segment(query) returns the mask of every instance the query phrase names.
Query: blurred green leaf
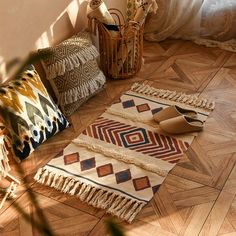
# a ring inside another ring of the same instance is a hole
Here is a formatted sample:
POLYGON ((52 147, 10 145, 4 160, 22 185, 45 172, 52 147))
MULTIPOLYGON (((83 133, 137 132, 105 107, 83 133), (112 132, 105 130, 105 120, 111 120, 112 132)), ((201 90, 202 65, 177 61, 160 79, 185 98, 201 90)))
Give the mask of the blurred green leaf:
POLYGON ((125 236, 125 235, 122 228, 121 227, 121 226, 116 223, 110 218, 106 220, 106 224, 108 232, 111 236, 125 236))

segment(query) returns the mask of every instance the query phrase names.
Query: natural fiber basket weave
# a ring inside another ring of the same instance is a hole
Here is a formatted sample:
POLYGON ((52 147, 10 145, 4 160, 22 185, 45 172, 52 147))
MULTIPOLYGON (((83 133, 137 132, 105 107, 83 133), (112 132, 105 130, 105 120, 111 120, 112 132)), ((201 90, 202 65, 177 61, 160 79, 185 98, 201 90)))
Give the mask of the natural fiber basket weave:
POLYGON ((106 76, 111 78, 118 79, 125 79, 134 76, 140 69, 142 64, 143 44, 143 27, 140 27, 138 23, 133 22, 129 22, 129 24, 124 24, 124 18, 122 14, 119 10, 115 9, 110 9, 109 11, 115 20, 116 20, 117 26, 108 26, 103 24, 99 22, 95 19, 89 19, 89 27, 92 32, 96 34, 98 30, 99 43, 100 59, 100 65, 102 70, 106 76))

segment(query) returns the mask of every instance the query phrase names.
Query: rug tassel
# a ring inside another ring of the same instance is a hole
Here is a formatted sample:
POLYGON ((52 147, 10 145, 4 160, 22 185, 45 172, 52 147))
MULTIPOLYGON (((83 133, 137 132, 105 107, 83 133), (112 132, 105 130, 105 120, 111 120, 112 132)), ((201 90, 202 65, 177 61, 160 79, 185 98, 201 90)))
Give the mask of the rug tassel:
POLYGON ((201 98, 196 95, 197 94, 192 95, 188 95, 184 93, 179 93, 175 91, 165 90, 161 89, 157 89, 145 84, 142 84, 136 83, 131 87, 131 91, 142 94, 144 94, 164 99, 178 102, 187 104, 191 106, 196 107, 203 108, 209 110, 213 110, 215 106, 215 103, 205 98, 201 98))
POLYGON ((133 201, 128 201, 125 206, 121 211, 120 209, 119 216, 119 217, 124 219, 124 218, 126 214, 125 215, 126 212, 130 207, 133 203, 133 201))
POLYGON ((71 179, 63 191, 65 193, 69 193, 71 188, 72 188, 73 184, 74 186, 75 180, 73 179, 71 179))
POLYGON ((59 177, 56 173, 53 178, 53 180, 51 184, 51 186, 55 188, 57 180, 58 180, 59 177))
POLYGON ((39 169, 37 173, 34 178, 39 183, 44 184, 57 189, 64 193, 68 193, 72 195, 75 195, 81 199, 79 200, 86 202, 91 205, 95 207, 107 210, 107 212, 115 216, 117 216, 129 222, 131 222, 138 213, 147 202, 144 202, 128 198, 125 196, 121 195, 98 188, 95 187, 72 178, 71 176, 67 177, 60 176, 57 172, 50 171, 46 168, 42 168, 44 169, 39 169), (74 193, 79 192, 76 194, 74 193))
POLYGON ((80 182, 76 182, 73 187, 69 192, 70 195, 75 195, 77 190, 79 187, 81 183, 80 182))
POLYGON ((43 168, 39 168, 35 176, 34 175, 34 180, 39 181, 43 171, 43 168))
POLYGON ((44 170, 43 171, 43 172, 38 181, 40 183, 45 183, 46 178, 48 174, 48 170, 46 169, 44 170))
POLYGON ((104 209, 105 208, 105 204, 108 198, 107 199, 108 195, 104 190, 99 190, 96 194, 93 199, 91 199, 90 203, 95 207, 102 206, 100 207, 104 209))
POLYGON ((145 205, 146 204, 140 203, 139 202, 138 207, 136 207, 133 211, 131 215, 127 220, 127 221, 131 223, 135 218, 137 215, 142 209, 145 205))
POLYGON ((53 180, 54 174, 55 173, 50 172, 52 173, 49 173, 46 185, 50 186, 53 180))
POLYGON ((91 190, 90 188, 90 191, 87 197, 87 201, 89 201, 94 197, 94 193, 97 191, 96 188, 92 188, 91 190))
POLYGON ((55 187, 58 191, 59 190, 61 189, 63 185, 64 177, 63 176, 59 176, 58 182, 57 183, 55 187))
POLYGON ((63 185, 61 189, 62 192, 65 192, 65 190, 67 187, 69 183, 70 179, 68 178, 66 178, 63 185))

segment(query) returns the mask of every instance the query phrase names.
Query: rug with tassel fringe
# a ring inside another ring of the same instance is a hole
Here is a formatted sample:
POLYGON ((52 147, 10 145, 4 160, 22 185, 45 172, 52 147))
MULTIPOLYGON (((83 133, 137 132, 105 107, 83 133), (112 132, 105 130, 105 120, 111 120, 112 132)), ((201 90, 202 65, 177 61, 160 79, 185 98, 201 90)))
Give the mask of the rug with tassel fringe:
POLYGON ((169 171, 179 162, 197 134, 193 133, 171 136, 162 132, 152 118, 153 114, 160 111, 164 108, 174 104, 187 108, 193 109, 198 112, 198 118, 205 122, 210 112, 214 107, 214 103, 205 98, 200 98, 196 95, 189 95, 173 91, 157 89, 144 84, 135 83, 130 90, 124 93, 119 100, 110 107, 90 125, 61 152, 42 168, 40 168, 35 176, 35 180, 40 183, 54 188, 64 193, 77 196, 81 200, 95 207, 105 209, 107 213, 111 214, 131 223, 141 210, 151 199, 162 183, 165 179, 169 171))

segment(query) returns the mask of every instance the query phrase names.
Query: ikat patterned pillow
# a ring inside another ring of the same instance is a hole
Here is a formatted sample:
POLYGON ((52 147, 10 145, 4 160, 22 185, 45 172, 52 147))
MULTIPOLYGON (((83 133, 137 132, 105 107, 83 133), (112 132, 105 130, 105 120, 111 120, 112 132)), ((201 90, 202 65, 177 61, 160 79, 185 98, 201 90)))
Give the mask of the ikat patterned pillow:
POLYGON ((25 70, 20 77, 10 82, 6 85, 0 87, 0 114, 4 120, 4 124, 8 130, 11 138, 10 142, 13 155, 18 161, 24 160, 26 158, 42 143, 57 133, 69 126, 69 123, 50 97, 39 76, 35 69, 34 68, 25 70))

